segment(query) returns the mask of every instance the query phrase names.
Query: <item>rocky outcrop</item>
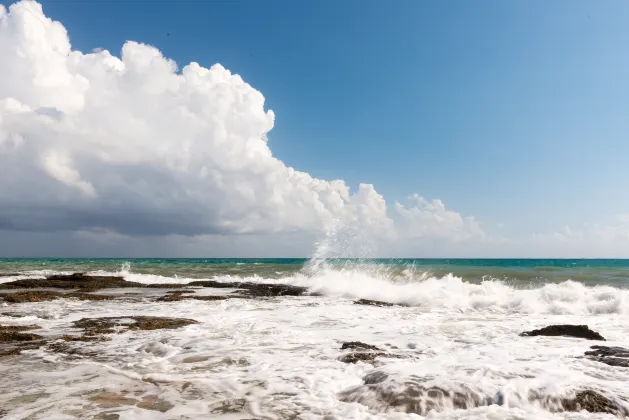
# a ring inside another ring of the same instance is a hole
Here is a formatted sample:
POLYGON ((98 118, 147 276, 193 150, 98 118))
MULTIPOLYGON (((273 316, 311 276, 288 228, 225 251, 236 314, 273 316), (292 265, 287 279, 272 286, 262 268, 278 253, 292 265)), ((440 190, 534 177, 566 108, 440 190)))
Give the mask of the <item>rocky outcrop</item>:
POLYGON ((605 339, 598 333, 589 329, 588 325, 552 325, 540 329, 524 332, 519 335, 522 336, 564 336, 594 340, 605 341, 605 339))
POLYGON ((590 347, 593 350, 585 352, 585 356, 590 359, 612 366, 621 367, 629 367, 629 349, 620 347, 597 346, 599 345, 590 347))
POLYGON ((364 343, 356 341, 352 341, 354 342, 346 342, 342 344, 341 349, 342 350, 351 349, 372 350, 379 350, 379 348, 373 345, 371 345, 364 343))
POLYGON ((281 284, 253 283, 251 282, 223 282, 208 280, 196 281, 188 283, 188 286, 197 286, 213 288, 230 288, 243 290, 240 294, 245 296, 254 297, 267 297, 290 296, 314 295, 308 293, 308 289, 304 287, 281 284))
MULTIPOLYGON (((392 375, 377 369, 366 374, 363 378, 363 384, 349 389, 341 393, 338 398, 345 402, 357 402, 367 406, 376 411, 393 410, 425 416, 433 410, 437 412, 455 409, 464 410, 482 406, 508 404, 502 392, 493 395, 475 384, 452 381, 439 385, 434 384, 433 378, 422 377, 414 375, 392 375)), ((607 413, 619 416, 628 415, 623 401, 617 401, 601 392, 590 389, 580 389, 566 395, 548 394, 536 391, 530 391, 522 395, 516 396, 509 402, 509 406, 515 407, 524 401, 537 405, 551 412, 578 412, 584 410, 593 413, 607 413)))
POLYGON ((93 335, 114 333, 116 327, 128 330, 145 330, 168 329, 174 329, 189 325, 199 323, 192 319, 145 316, 121 316, 119 317, 89 318, 83 318, 73 323, 75 327, 83 329, 86 335, 93 335))
POLYGON ((12 326, 0 325, 0 356, 18 355, 21 351, 38 348, 43 342, 43 337, 39 335, 30 333, 23 332, 41 328, 36 325, 12 326))
POLYGON ((10 303, 40 302, 63 298, 72 298, 80 300, 98 301, 111 300, 115 298, 114 296, 93 294, 85 292, 76 292, 68 293, 52 291, 38 291, 31 290, 27 291, 23 291, 10 293, 0 293, 0 300, 10 303))
POLYGON ((156 299, 155 302, 174 302, 184 300, 189 300, 212 301, 219 301, 226 300, 231 297, 222 295, 218 296, 199 296, 192 294, 189 292, 176 292, 174 293, 168 293, 163 296, 156 299))
POLYGON ((394 306, 394 304, 392 303, 385 302, 381 301, 364 299, 360 299, 356 301, 354 301, 354 304, 365 305, 372 306, 385 307, 394 306))
POLYGON ((625 408, 598 392, 591 390, 583 390, 577 392, 574 397, 564 398, 561 401, 562 406, 564 411, 578 412, 584 410, 593 413, 606 413, 618 416, 625 416, 629 414, 625 408))

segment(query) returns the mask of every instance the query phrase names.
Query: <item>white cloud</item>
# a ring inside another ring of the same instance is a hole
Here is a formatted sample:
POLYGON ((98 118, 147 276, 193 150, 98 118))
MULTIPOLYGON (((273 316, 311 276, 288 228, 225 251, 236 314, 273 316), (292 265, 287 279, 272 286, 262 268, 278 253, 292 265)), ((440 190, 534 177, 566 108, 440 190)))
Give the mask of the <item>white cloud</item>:
POLYGON ((360 184, 353 193, 343 180, 326 181, 295 170, 273 156, 267 140, 276 116, 266 108, 263 95, 217 63, 209 69, 192 62, 180 70, 156 48, 134 42, 124 43, 119 58, 100 48, 86 54, 73 50, 64 26, 47 18, 38 2, 22 1, 6 9, 0 5, 0 244, 0 255, 33 255, 59 251, 67 255, 97 254, 188 255, 303 255, 310 250, 315 231, 324 226, 329 248, 339 255, 476 256, 629 256, 629 215, 620 216, 616 222, 518 238, 505 238, 489 234, 473 216, 465 217, 436 200, 429 201, 415 193, 408 204, 395 203, 389 216, 386 201, 370 184, 360 184))
POLYGON ((265 138, 274 125, 274 112, 264 110, 264 95, 218 64, 206 69, 193 62, 178 72, 177 65, 151 46, 128 41, 123 47, 120 59, 101 49, 88 54, 72 50, 64 26, 47 18, 38 2, 24 1, 0 10, 0 156, 3 176, 0 185, 0 227, 22 230, 80 230, 100 228, 124 234, 170 234, 247 233, 312 230, 333 219, 385 229, 391 227, 384 200, 371 185, 361 184, 353 194, 343 181, 325 181, 292 169, 273 156, 265 138))
POLYGON ((413 194, 409 199, 413 206, 405 206, 396 201, 395 208, 401 219, 400 227, 402 236, 413 238, 427 238, 446 239, 458 242, 469 240, 477 240, 485 238, 485 233, 476 219, 471 216, 463 218, 459 213, 447 209, 441 200, 436 199, 429 201, 417 194, 413 194))
POLYGON ((619 215, 616 220, 605 224, 587 224, 577 228, 566 226, 562 229, 551 233, 537 233, 528 238, 518 241, 512 241, 512 248, 521 255, 554 257, 561 258, 577 257, 588 258, 629 258, 629 219, 624 215, 619 215))

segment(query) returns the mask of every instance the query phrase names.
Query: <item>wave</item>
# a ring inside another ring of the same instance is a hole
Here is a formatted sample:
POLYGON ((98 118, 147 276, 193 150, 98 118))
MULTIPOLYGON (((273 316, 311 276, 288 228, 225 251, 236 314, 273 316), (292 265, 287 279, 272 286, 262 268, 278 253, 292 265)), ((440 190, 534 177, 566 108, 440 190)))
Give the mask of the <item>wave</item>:
MULTIPOLYGON (((316 270, 305 270, 280 279, 257 276, 219 275, 209 278, 214 281, 233 282, 280 283, 309 288, 311 292, 334 298, 369 299, 434 311, 478 312, 504 314, 510 313, 568 315, 629 314, 629 290, 606 285, 591 286, 572 280, 555 283, 530 284, 526 287, 517 286, 506 281, 488 278, 479 282, 470 282, 451 274, 439 277, 427 272, 412 269, 396 270, 376 265, 354 266, 344 267, 319 266, 316 270)), ((154 274, 132 273, 130 264, 124 264, 118 272, 95 271, 89 274, 105 276, 122 276, 125 280, 145 284, 185 284, 201 279, 154 274)), ((47 270, 20 273, 19 276, 0 277, 0 283, 25 278, 40 278, 54 273, 47 270)))

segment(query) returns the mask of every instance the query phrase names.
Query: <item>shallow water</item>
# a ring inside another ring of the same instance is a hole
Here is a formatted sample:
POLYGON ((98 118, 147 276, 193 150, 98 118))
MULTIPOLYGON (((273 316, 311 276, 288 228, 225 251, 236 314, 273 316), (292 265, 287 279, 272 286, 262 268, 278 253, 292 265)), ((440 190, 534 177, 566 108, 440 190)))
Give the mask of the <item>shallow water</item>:
MULTIPOLYGON (((520 332, 553 324, 586 324, 607 338, 605 345, 629 346, 629 290, 619 283, 596 281, 544 281, 537 283, 467 279, 450 273, 437 277, 417 268, 400 276, 399 267, 348 264, 328 266, 314 273, 304 268, 276 278, 260 276, 214 275, 213 279, 287 283, 306 286, 323 296, 286 297, 266 299, 232 299, 213 302, 189 300, 166 303, 153 302, 155 290, 127 289, 118 293, 140 293, 128 301, 85 302, 66 299, 38 303, 2 304, 0 322, 5 325, 37 324, 44 328, 35 332, 43 336, 74 332, 70 322, 87 317, 146 315, 191 318, 200 323, 173 330, 131 331, 111 335, 112 341, 71 343, 85 355, 48 352, 42 348, 0 360, 0 410, 7 419, 73 419, 77 418, 126 419, 407 419, 594 419, 615 418, 609 414, 557 412, 557 399, 583 389, 593 389, 629 407, 629 368, 613 367, 581 357, 596 342, 564 337, 519 337, 520 332), (359 341, 373 345, 396 358, 382 357, 371 363, 346 364, 340 361, 342 342, 359 341), (376 299, 408 306, 376 307, 353 304, 356 298, 376 299), (10 314, 27 315, 17 319, 10 314)), ((141 274, 134 264, 120 269, 121 263, 110 274, 123 274, 126 279, 146 283, 185 283, 196 277, 188 272, 173 278, 164 273, 141 274)), ((227 294, 229 290, 194 289, 204 295, 227 294)), ((102 273, 102 266, 89 267, 102 273)), ((623 268, 596 268, 601 271, 623 268)))

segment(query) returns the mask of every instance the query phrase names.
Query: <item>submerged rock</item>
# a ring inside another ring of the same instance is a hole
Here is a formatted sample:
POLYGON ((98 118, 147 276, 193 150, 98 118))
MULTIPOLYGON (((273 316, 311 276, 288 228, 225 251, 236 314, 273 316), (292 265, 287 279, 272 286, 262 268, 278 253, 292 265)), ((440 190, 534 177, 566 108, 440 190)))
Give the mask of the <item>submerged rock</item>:
POLYGON ((396 411, 425 415, 433 410, 440 411, 451 409, 466 409, 494 404, 494 399, 478 390, 464 384, 460 384, 450 388, 426 384, 424 379, 412 375, 400 381, 390 377, 387 373, 379 371, 372 371, 363 378, 364 384, 350 389, 340 394, 340 400, 344 402, 357 402, 367 406, 376 411, 386 411, 392 409, 396 411))
POLYGON ((367 363, 374 364, 376 357, 386 357, 387 355, 386 353, 378 352, 355 352, 353 353, 349 353, 341 357, 340 360, 345 363, 350 363, 354 364, 360 361, 367 363))
POLYGON ((575 397, 562 399, 562 404, 565 411, 573 411, 577 412, 583 410, 594 413, 606 413, 623 416, 629 414, 626 409, 617 404, 617 403, 595 391, 589 390, 584 390, 576 393, 575 397))
POLYGON ((354 304, 376 306, 382 307, 395 306, 393 303, 386 302, 374 300, 362 299, 358 299, 360 300, 354 301, 354 304))
POLYGON ((191 286, 199 286, 213 288, 225 288, 244 289, 241 293, 242 295, 252 297, 266 297, 289 296, 313 295, 308 293, 308 288, 304 287, 281 284, 256 283, 250 282, 222 282, 210 280, 204 280, 202 281, 194 281, 186 285, 191 286))
POLYGON ((53 300, 61 298, 72 298, 80 300, 100 301, 107 300, 111 300, 115 298, 114 296, 100 295, 83 292, 79 292, 65 293, 53 291, 32 291, 24 291, 9 293, 4 293, 0 294, 0 298, 6 302, 11 303, 40 302, 53 300))
POLYGON ((550 326, 539 329, 521 333, 520 336, 565 336, 588 339, 589 340, 596 340, 605 341, 605 339, 598 333, 589 329, 588 325, 552 325, 550 326))
POLYGON ((62 293, 50 291, 26 291, 22 292, 18 292, 12 293, 0 294, 0 298, 6 302, 11 303, 40 302, 53 300, 61 297, 62 293))
POLYGON ((123 316, 119 317, 89 318, 83 318, 73 323, 75 327, 83 329, 86 335, 109 334, 115 332, 115 327, 123 327, 129 330, 145 330, 168 329, 174 329, 189 325, 199 323, 196 320, 179 318, 141 316, 123 316))
MULTIPOLYGON (((490 394, 480 386, 470 383, 452 381, 442 384, 435 384, 435 378, 412 375, 404 376, 392 376, 379 369, 370 372, 363 377, 363 384, 346 390, 339 395, 340 400, 346 402, 357 402, 367 406, 376 411, 395 410, 424 416, 433 410, 438 412, 455 409, 470 409, 475 407, 506 404, 505 396, 501 391, 494 395, 490 394)), ((583 410, 594 413, 607 413, 620 416, 627 416, 627 410, 622 403, 593 390, 583 389, 566 396, 546 394, 542 391, 531 391, 522 395, 512 394, 509 403, 509 407, 517 407, 524 402, 538 405, 551 412, 577 412, 583 410)))
POLYGON ((43 339, 42 336, 35 334, 22 332, 27 330, 39 329, 40 327, 36 325, 14 326, 0 325, 0 343, 3 343, 0 347, 0 356, 19 355, 21 351, 39 348, 43 342, 37 343, 43 339))
POLYGON ((585 352, 585 356, 592 360, 594 360, 611 366, 624 367, 629 367, 629 349, 620 347, 597 346, 599 345, 590 347, 594 350, 585 352))
POLYGON ((184 300, 189 300, 212 301, 217 301, 226 300, 230 298, 230 296, 199 296, 191 294, 191 292, 172 292, 156 299, 155 302, 172 302, 184 300))
POLYGON ((83 273, 75 273, 73 274, 59 274, 47 276, 45 279, 23 279, 0 284, 0 289, 21 289, 44 288, 75 289, 79 289, 96 290, 109 288, 142 287, 146 285, 139 283, 125 281, 123 277, 113 276, 94 276, 83 273))
POLYGON ((355 341, 353 342, 346 342, 342 344, 341 349, 341 350, 350 349, 356 349, 375 350, 379 350, 379 348, 375 346, 360 342, 355 341))

